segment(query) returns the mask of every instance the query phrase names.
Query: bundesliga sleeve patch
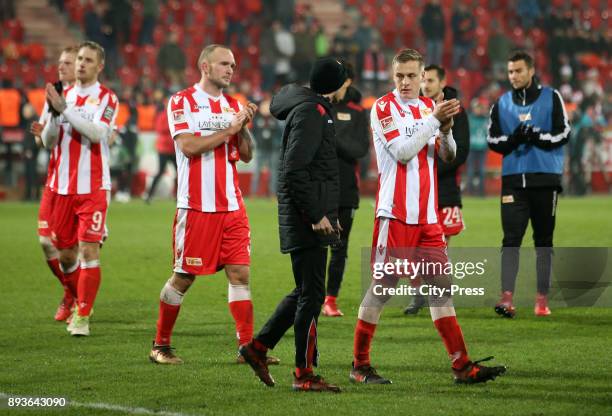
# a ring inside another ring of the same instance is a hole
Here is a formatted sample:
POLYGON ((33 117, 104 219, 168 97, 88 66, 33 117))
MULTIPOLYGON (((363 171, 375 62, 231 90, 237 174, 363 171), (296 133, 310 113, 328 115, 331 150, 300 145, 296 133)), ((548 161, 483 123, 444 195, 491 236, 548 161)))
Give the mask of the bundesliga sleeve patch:
POLYGON ((176 110, 172 112, 173 118, 173 122, 176 124, 185 122, 185 115, 183 110, 176 110))
POLYGON ((114 107, 108 104, 104 111, 102 117, 105 120, 109 122, 111 121, 115 111, 114 107))
POLYGON ((396 126, 392 117, 390 116, 380 120, 380 123, 383 133, 387 133, 391 131, 396 130, 396 126))

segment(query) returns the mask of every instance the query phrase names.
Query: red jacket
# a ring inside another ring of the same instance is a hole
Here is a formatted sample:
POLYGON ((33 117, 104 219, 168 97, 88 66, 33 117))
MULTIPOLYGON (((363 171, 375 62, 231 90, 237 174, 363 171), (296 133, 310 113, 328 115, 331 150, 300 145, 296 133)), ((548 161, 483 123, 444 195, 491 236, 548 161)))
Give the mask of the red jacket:
POLYGON ((167 113, 164 108, 156 114, 155 119, 155 130, 157 133, 156 148, 159 154, 174 154, 175 152, 174 141, 171 136, 167 117, 167 113))

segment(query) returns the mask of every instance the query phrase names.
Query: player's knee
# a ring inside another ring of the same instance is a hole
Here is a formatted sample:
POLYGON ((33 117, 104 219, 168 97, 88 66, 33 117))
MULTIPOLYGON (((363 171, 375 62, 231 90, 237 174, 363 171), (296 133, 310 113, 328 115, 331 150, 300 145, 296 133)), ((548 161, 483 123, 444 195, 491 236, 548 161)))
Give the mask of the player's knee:
POLYGON ((86 262, 94 261, 99 259, 99 255, 100 249, 99 243, 80 243, 79 249, 79 253, 83 260, 86 262))
POLYGON ((50 237, 43 236, 39 236, 39 242, 45 254, 46 258, 50 259, 53 258, 57 258, 59 254, 58 250, 55 247, 52 242, 50 237))
POLYGON ((248 285, 250 276, 249 267, 245 265, 226 265, 225 268, 227 277, 230 283, 234 285, 248 285))
POLYGON ((59 258, 60 263, 62 266, 63 270, 67 270, 72 269, 74 265, 78 262, 78 251, 72 248, 68 248, 70 249, 65 249, 60 251, 59 258))
POLYGON ((171 305, 179 305, 183 302, 184 293, 176 288, 174 286, 171 282, 172 278, 166 282, 160 293, 160 300, 165 303, 171 305))
POLYGON ((184 294, 188 290, 195 280, 195 276, 190 274, 180 273, 175 272, 169 280, 169 282, 175 289, 184 294))

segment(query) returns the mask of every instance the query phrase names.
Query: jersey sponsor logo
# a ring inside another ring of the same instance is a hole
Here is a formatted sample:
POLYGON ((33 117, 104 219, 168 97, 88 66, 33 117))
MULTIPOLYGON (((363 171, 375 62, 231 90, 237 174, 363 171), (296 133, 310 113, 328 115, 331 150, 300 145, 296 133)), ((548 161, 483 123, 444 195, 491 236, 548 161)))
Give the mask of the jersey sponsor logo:
POLYGON ((378 107, 381 112, 384 112, 388 103, 384 101, 379 101, 377 104, 378 107))
POLYGON ((188 266, 202 266, 203 264, 202 260, 201 258, 191 257, 187 257, 186 256, 185 261, 188 266))
POLYGON ((180 123, 185 122, 185 118, 184 111, 182 110, 176 110, 172 112, 173 118, 173 122, 176 123, 180 123))
POLYGON ((506 195, 502 196, 502 202, 503 204, 512 203, 514 202, 514 198, 513 195, 506 195))
POLYGON ((337 115, 338 120, 343 121, 350 121, 351 119, 351 114, 349 113, 344 113, 339 112, 337 115))
POLYGON ((380 120, 380 123, 383 133, 387 133, 388 132, 396 129, 396 126, 394 121, 392 117, 390 116, 380 120))
POLYGON ((201 130, 221 130, 225 129, 229 127, 231 123, 227 121, 217 120, 218 121, 212 120, 206 120, 204 121, 199 121, 198 124, 198 129, 201 130))
POLYGON ((88 99, 87 97, 86 104, 96 105, 99 105, 100 103, 100 99, 95 97, 89 97, 88 99))
POLYGON ((424 123, 419 122, 415 122, 414 125, 410 126, 406 126, 405 131, 405 133, 406 137, 411 138, 416 134, 422 125, 424 123))

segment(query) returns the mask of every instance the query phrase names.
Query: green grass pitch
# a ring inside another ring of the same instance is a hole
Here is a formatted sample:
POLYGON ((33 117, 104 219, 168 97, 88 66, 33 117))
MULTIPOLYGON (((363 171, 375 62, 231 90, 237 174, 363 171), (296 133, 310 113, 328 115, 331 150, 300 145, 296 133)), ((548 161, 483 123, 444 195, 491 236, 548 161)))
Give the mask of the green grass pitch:
MULTIPOLYGON (((348 264, 339 304, 346 315, 341 319, 319 318, 320 373, 345 389, 341 395, 297 393, 290 390, 294 343, 291 330, 273 352, 283 360, 280 366, 271 368, 278 385, 271 390, 259 382, 248 367, 235 365, 236 348, 233 323, 226 303, 227 282, 223 274, 199 278, 185 299, 172 341, 186 365, 168 368, 151 364, 147 357, 154 334, 160 288, 171 273, 171 227, 175 205, 167 200, 148 206, 139 201, 111 205, 108 217, 111 235, 102 252, 102 283, 92 320, 90 338, 72 339, 61 324, 51 319, 62 293, 56 280, 47 269, 36 235, 36 204, 0 203, 0 357, 0 394, 67 397, 78 405, 56 411, 0 409, 1 415, 102 415, 162 412, 187 415, 393 415, 595 415, 612 414, 611 350, 612 330, 612 308, 556 308, 549 319, 536 319, 529 308, 514 322, 496 317, 491 308, 457 309, 471 357, 496 356, 495 362, 508 365, 507 375, 485 385, 454 386, 445 350, 426 311, 416 318, 405 318, 400 308, 386 308, 373 343, 373 364, 395 383, 389 386, 353 386, 347 381, 352 352, 352 338, 360 296, 360 248, 370 245, 373 220, 372 200, 363 200, 352 233, 348 264), (92 408, 96 404, 117 409, 92 408)), ((289 257, 279 253, 275 203, 264 200, 247 200, 252 233, 252 257, 251 282, 257 330, 292 286, 289 257)), ((611 197, 591 197, 582 199, 562 198, 559 203, 555 245, 612 247, 611 197)), ((454 246, 497 247, 501 240, 498 199, 466 199, 463 212, 469 228, 452 242, 454 246)), ((530 229, 524 242, 530 244, 530 229)), ((497 272, 487 278, 498 280, 497 272)))

